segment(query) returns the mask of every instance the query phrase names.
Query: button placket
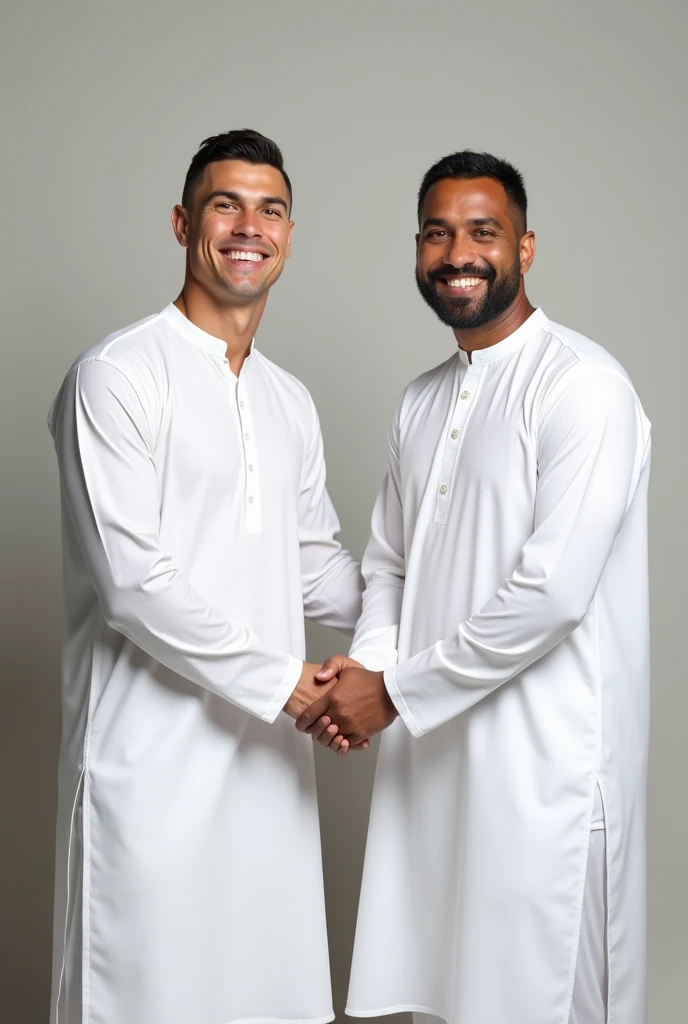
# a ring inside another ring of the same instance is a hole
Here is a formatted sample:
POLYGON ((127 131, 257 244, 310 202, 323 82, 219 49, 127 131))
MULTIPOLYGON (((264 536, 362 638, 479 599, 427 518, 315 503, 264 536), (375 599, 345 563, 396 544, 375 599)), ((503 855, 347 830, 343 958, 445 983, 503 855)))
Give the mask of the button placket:
POLYGON ((240 427, 243 445, 244 467, 244 493, 246 522, 248 531, 255 533, 260 532, 262 527, 258 462, 250 405, 245 388, 240 378, 237 388, 237 403, 240 427))
POLYGON ((467 370, 463 381, 461 381, 452 416, 446 431, 444 455, 438 484, 435 522, 444 525, 447 521, 457 463, 467 424, 470 418, 485 367, 470 365, 467 370))

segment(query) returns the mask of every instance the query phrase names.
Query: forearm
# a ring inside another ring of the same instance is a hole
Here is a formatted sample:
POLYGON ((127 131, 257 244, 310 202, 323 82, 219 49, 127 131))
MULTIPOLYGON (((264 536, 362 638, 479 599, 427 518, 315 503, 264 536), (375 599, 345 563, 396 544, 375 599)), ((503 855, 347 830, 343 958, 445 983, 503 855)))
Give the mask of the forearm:
POLYGON ((362 571, 366 585, 363 597, 362 612, 355 631, 350 656, 371 670, 381 671, 395 664, 397 660, 397 649, 405 581, 405 566, 403 516, 399 490, 398 454, 395 442, 391 447, 389 468, 373 511, 370 538, 363 558, 362 571))
POLYGON ((330 558, 322 570, 304 582, 304 612, 308 618, 321 624, 338 630, 352 637, 356 623, 360 617, 363 586, 360 566, 347 551, 341 548, 336 555, 330 558))
POLYGON ((382 548, 376 539, 372 537, 365 555, 363 566, 367 584, 363 597, 362 614, 357 624, 350 652, 351 657, 372 671, 382 671, 396 664, 400 621, 404 587, 402 563, 398 557, 393 559, 382 548))
POLYGON ((284 705, 297 683, 302 670, 302 661, 265 643, 243 624, 232 621, 198 595, 171 566, 159 573, 151 572, 141 576, 143 583, 129 587, 116 586, 106 570, 99 573, 101 602, 104 615, 109 624, 166 667, 267 722, 272 722, 284 705))
POLYGON ((552 594, 546 585, 539 587, 531 581, 526 582, 514 575, 481 611, 462 624, 456 633, 385 672, 385 683, 395 706, 413 735, 419 736, 464 712, 518 675, 551 650, 578 626, 588 603, 572 594, 568 603, 552 594))

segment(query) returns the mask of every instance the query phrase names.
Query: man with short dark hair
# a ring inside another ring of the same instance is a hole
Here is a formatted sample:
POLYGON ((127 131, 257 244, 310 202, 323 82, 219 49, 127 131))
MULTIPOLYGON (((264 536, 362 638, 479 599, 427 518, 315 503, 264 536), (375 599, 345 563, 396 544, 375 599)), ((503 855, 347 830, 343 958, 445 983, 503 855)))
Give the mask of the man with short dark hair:
POLYGON ((591 341, 549 320, 525 295, 524 279, 535 253, 522 178, 512 166, 487 154, 464 152, 447 157, 429 170, 420 189, 416 279, 423 298, 455 335, 459 352, 410 384, 401 397, 389 436, 389 470, 373 514, 372 533, 363 564, 366 589, 350 659, 333 658, 319 676, 330 681, 342 669, 339 683, 305 711, 296 725, 330 746, 333 721, 353 746, 391 724, 381 740, 347 1013, 363 1016, 405 1011, 458 1024, 600 1024, 607 1020, 645 1024, 645 804, 649 667, 646 503, 650 460, 650 427, 627 374, 611 355, 591 341))
POLYGON ((281 711, 294 718, 323 690, 313 677, 319 666, 304 663, 304 615, 344 631, 352 630, 360 610, 360 568, 334 538, 340 527, 327 494, 321 436, 315 407, 304 385, 257 352, 252 343, 270 291, 291 251, 291 186, 275 143, 248 129, 207 139, 195 155, 171 223, 186 254, 186 277, 180 297, 161 312, 108 337, 78 359, 64 381, 50 415, 62 485, 66 624, 63 670, 63 739, 60 768, 52 1021, 56 1024, 226 1024, 234 1022, 328 1021, 332 1015, 312 750, 281 711))

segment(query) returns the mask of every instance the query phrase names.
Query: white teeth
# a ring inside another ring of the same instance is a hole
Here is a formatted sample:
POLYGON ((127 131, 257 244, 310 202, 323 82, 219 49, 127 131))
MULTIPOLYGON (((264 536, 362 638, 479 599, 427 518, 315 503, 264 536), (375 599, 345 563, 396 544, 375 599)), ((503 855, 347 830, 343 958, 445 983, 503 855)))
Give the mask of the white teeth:
POLYGON ((231 251, 227 254, 231 259, 258 262, 265 258, 259 253, 243 251, 231 251))
POLYGON ((481 278, 471 278, 461 277, 463 278, 450 279, 446 281, 448 285, 453 288, 467 288, 479 285, 483 279, 481 278))

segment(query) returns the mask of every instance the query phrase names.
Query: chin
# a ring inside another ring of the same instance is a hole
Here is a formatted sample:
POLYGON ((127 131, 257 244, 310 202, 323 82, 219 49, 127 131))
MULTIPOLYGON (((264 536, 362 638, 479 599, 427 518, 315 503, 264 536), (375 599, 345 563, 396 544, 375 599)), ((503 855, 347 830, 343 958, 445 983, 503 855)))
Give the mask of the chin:
POLYGON ((247 282, 238 284, 223 279, 223 291, 230 297, 245 299, 256 299, 263 295, 268 288, 263 282, 257 283, 251 283, 247 282))
POLYGON ((444 312, 448 317, 459 320, 463 319, 472 320, 480 315, 481 309, 472 299, 460 299, 450 304, 444 303, 442 307, 444 312))

